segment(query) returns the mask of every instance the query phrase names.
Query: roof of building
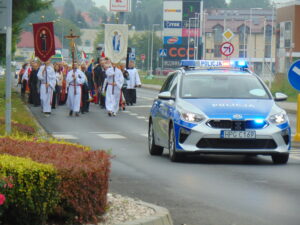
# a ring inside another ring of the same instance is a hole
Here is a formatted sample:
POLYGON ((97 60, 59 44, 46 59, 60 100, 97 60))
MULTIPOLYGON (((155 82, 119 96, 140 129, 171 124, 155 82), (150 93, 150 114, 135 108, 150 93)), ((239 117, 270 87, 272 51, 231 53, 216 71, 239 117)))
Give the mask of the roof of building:
MULTIPOLYGON (((33 34, 32 32, 24 31, 26 32, 22 32, 21 34, 19 43, 17 45, 18 48, 34 48, 34 41, 33 34)), ((57 36, 55 36, 55 45, 56 49, 58 49, 62 48, 62 46, 61 42, 57 36)))

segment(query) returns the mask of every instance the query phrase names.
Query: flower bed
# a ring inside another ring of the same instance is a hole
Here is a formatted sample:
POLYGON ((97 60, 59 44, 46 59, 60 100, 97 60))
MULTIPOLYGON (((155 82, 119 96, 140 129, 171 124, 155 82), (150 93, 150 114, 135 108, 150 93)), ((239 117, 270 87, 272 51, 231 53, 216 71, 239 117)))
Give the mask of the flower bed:
POLYGON ((80 223, 87 222, 97 222, 100 215, 104 214, 107 204, 108 178, 110 170, 110 156, 104 151, 87 151, 86 147, 78 145, 57 142, 39 141, 12 138, 8 137, 0 137, 0 154, 8 154, 21 157, 28 157, 37 162, 41 163, 52 164, 56 169, 61 181, 58 187, 60 195, 60 201, 58 205, 55 209, 55 216, 68 220, 73 224, 76 222, 80 223))

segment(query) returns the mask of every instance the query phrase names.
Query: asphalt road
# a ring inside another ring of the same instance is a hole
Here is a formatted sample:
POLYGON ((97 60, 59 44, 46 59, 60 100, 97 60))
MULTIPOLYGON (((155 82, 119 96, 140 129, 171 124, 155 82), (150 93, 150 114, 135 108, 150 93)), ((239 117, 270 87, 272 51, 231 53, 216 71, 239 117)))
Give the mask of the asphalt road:
POLYGON ((68 140, 90 146, 94 149, 103 149, 110 150, 114 156, 112 163, 112 171, 110 179, 110 192, 115 192, 165 207, 169 209, 175 225, 268 225, 300 225, 300 151, 293 151, 288 165, 272 165, 271 157, 219 156, 209 155, 189 158, 183 163, 171 163, 167 156, 167 150, 162 157, 153 157, 148 154, 147 143, 147 120, 150 106, 157 92, 144 89, 138 89, 138 105, 128 107, 115 118, 108 117, 104 110, 100 110, 98 106, 92 104, 90 113, 77 117, 69 117, 67 108, 62 106, 54 110, 51 116, 47 118, 43 115, 39 107, 31 109, 35 115, 48 132, 59 138, 64 138, 68 140))

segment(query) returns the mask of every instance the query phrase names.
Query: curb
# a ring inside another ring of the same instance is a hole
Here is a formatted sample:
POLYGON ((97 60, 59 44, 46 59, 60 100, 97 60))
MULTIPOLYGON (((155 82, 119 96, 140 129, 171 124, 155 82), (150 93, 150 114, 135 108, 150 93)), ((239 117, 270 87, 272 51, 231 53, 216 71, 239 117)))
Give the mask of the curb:
POLYGON ((169 211, 165 208, 155 205, 141 201, 137 202, 142 205, 146 206, 155 210, 157 212, 154 215, 139 219, 132 221, 119 224, 117 225, 173 225, 173 222, 170 215, 169 211))
MULTIPOLYGON (((142 218, 132 221, 119 224, 120 225, 173 225, 173 222, 170 214, 168 210, 165 208, 155 205, 141 201, 138 201, 138 203, 147 207, 151 208, 156 212, 154 215, 142 218)), ((48 137, 49 137, 49 133, 46 130, 36 118, 30 109, 30 107, 24 102, 25 107, 26 109, 32 116, 35 120, 38 127, 39 136, 48 137)))

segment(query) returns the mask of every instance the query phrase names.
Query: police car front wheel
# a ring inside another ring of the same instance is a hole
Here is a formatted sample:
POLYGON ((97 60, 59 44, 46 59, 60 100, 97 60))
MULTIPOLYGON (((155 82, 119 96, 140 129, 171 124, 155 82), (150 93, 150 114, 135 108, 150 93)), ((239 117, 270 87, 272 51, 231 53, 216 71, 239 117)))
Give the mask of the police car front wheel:
POLYGON ((274 164, 285 164, 287 163, 289 158, 289 154, 274 154, 276 155, 272 155, 272 159, 274 164))
POLYGON ((172 125, 171 124, 169 131, 169 157, 172 162, 179 162, 183 160, 185 155, 182 153, 180 153, 176 152, 176 142, 174 130, 172 125))
POLYGON ((148 135, 148 146, 150 155, 162 155, 163 151, 163 147, 159 146, 155 144, 154 134, 153 125, 152 121, 150 120, 149 124, 148 135))

